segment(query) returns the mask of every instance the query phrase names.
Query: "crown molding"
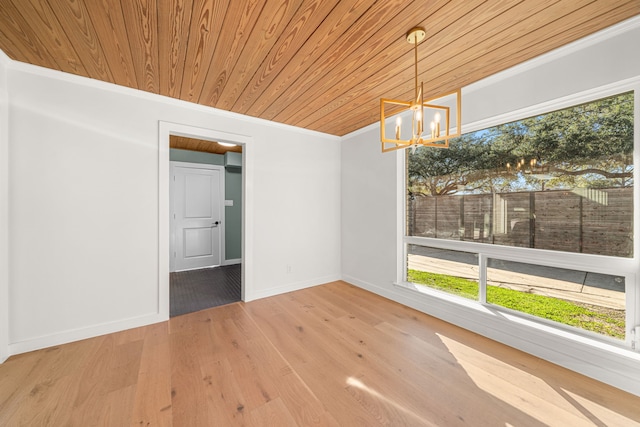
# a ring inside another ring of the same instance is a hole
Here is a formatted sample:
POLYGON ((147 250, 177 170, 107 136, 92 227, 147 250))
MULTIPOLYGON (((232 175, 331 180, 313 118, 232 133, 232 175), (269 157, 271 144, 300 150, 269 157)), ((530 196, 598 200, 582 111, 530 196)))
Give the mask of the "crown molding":
POLYGON ((190 102, 119 85, 90 78, 13 60, 2 53, 0 57, 0 64, 5 57, 8 62, 7 67, 15 71, 74 84, 137 98, 152 102, 157 102, 176 107, 187 108, 200 112, 225 117, 231 119, 244 121, 253 124, 273 127, 310 136, 326 138, 338 142, 342 139, 338 136, 268 120, 190 102))

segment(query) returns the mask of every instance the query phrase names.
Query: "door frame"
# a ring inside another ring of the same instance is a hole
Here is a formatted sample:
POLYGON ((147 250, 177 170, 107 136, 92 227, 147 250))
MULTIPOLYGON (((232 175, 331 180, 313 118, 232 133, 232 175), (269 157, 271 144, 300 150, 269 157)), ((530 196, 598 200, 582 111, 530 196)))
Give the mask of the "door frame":
POLYGON ((170 257, 170 139, 171 135, 242 145, 242 233, 241 300, 248 301, 255 299, 253 265, 254 267, 253 252, 254 196, 253 137, 189 125, 163 121, 159 121, 159 134, 158 138, 159 156, 158 172, 159 176, 158 189, 158 298, 158 313, 165 320, 169 320, 169 309, 170 305, 169 292, 170 257))
MULTIPOLYGON (((226 226, 225 209, 225 166, 202 163, 196 163, 176 161, 170 161, 170 219, 175 213, 174 199, 175 195, 175 189, 174 182, 171 177, 174 173, 174 168, 178 167, 200 169, 215 170, 220 172, 219 189, 220 222, 222 225, 219 229, 219 245, 220 263, 218 266, 224 265, 226 257, 225 242, 225 230, 226 226)), ((176 250, 175 239, 175 221, 170 223, 170 272, 175 272, 175 257, 171 256, 171 252, 176 250)))

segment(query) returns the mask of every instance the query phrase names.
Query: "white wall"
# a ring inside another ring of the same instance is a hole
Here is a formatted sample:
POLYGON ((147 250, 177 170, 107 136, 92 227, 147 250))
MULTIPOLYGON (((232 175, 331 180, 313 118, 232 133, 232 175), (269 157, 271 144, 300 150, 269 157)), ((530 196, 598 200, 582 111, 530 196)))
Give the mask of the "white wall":
MULTIPOLYGON (((640 356, 629 351, 618 351, 610 346, 595 347, 589 343, 574 341, 520 324, 516 325, 485 310, 464 307, 446 300, 420 295, 394 285, 403 261, 397 254, 401 249, 396 230, 403 214, 396 208, 402 203, 401 184, 404 174, 399 157, 405 153, 380 153, 379 127, 374 125, 343 137, 342 150, 342 272, 344 280, 420 310, 614 385, 640 395, 640 356)), ((489 124, 494 116, 509 114, 516 120, 518 114, 526 114, 531 108, 560 98, 624 80, 637 79, 640 75, 640 57, 637 44, 640 39, 640 19, 636 18, 604 32, 463 89, 463 131, 489 124)))
POLYGON ((9 134, 10 289, 9 348, 11 354, 162 320, 159 268, 159 214, 161 205, 159 174, 159 120, 252 137, 253 192, 252 261, 246 274, 254 279, 249 300, 340 278, 340 205, 339 192, 340 150, 338 138, 215 110, 23 64, 12 62, 7 68, 10 109, 9 134))
POLYGON ((341 197, 342 211, 342 274, 344 279, 352 283, 356 280, 370 283, 390 285, 396 278, 397 261, 396 256, 398 249, 397 213, 398 209, 396 199, 398 194, 396 156, 405 155, 403 151, 392 153, 381 153, 379 128, 376 127, 365 132, 345 139, 342 145, 341 197))

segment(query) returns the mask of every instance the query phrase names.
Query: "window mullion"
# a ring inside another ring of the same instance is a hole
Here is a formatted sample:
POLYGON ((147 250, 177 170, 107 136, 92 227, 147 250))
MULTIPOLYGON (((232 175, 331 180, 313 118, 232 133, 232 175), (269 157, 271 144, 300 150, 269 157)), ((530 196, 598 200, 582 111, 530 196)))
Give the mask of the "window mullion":
POLYGON ((487 279, 487 256, 481 253, 478 256, 479 278, 479 293, 478 297, 480 303, 485 304, 487 301, 486 295, 487 283, 486 285, 487 279))

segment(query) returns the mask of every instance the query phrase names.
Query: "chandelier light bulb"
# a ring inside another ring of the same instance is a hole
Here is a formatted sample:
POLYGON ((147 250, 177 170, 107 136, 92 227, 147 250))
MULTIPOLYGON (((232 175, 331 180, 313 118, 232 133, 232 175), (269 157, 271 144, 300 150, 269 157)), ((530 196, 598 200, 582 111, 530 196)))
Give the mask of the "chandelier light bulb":
POLYGON ((416 119, 417 123, 416 136, 418 139, 422 133, 423 128, 422 123, 422 112, 419 110, 417 110, 415 114, 416 119))

